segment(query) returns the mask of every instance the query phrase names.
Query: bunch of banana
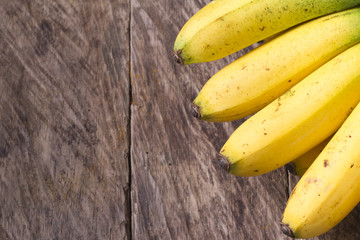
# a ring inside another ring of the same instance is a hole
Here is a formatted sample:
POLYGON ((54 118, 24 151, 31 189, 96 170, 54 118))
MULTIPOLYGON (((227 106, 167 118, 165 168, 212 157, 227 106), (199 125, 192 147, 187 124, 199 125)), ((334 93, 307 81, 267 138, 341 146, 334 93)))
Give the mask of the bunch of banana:
POLYGON ((198 12, 184 25, 175 42, 174 51, 175 60, 182 64, 188 64, 211 61, 222 58, 266 38, 265 44, 251 51, 225 67, 210 78, 192 103, 193 115, 202 120, 217 122, 231 121, 250 116, 246 121, 235 130, 223 146, 218 155, 222 168, 231 174, 244 177, 257 176, 287 165, 301 178, 290 197, 282 218, 282 231, 291 237, 306 238, 317 236, 329 230, 345 217, 360 200, 360 153, 360 130, 356 128, 360 122, 360 0, 286 0, 282 1, 266 0, 216 0, 211 2, 198 12))

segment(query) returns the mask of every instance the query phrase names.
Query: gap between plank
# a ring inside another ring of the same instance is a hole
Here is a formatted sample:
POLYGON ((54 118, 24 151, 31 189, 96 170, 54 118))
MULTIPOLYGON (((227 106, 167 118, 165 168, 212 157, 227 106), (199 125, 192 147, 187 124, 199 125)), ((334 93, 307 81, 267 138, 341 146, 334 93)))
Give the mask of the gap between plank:
POLYGON ((128 240, 132 240, 132 198, 131 194, 132 190, 132 159, 131 155, 132 139, 132 112, 131 108, 133 99, 132 92, 132 77, 131 70, 132 72, 131 65, 132 56, 131 45, 131 33, 132 11, 132 1, 128 0, 129 11, 128 32, 128 50, 129 48, 128 57, 129 62, 128 66, 129 92, 128 91, 129 96, 128 111, 128 121, 127 125, 128 129, 128 152, 127 156, 128 166, 128 182, 127 197, 126 195, 127 201, 127 222, 128 220, 127 227, 127 234, 128 240))

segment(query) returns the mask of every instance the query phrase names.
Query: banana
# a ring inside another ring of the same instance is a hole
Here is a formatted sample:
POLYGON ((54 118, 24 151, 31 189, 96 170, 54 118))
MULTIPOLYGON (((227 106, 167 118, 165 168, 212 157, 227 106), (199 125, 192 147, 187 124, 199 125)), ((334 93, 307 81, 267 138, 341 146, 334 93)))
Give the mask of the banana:
POLYGON ((314 18, 335 12, 351 8, 360 3, 360 0, 318 0, 315 4, 314 0, 285 0, 281 1, 273 0, 214 0, 201 9, 187 21, 178 34, 174 44, 174 55, 178 63, 184 64, 188 64, 213 61, 224 57, 264 39, 284 30, 301 23, 314 18))
POLYGON ((357 8, 333 14, 308 22, 288 31, 269 42, 253 50, 221 70, 209 79, 193 102, 193 115, 203 120, 216 122, 221 121, 230 121, 242 118, 256 112, 278 97, 320 66, 344 50, 360 42, 360 8, 357 8))
POLYGON ((232 174, 240 176, 253 176, 266 173, 282 166, 306 152, 327 138, 339 128, 352 109, 360 101, 360 44, 357 44, 336 56, 264 108, 252 116, 236 129, 221 149, 219 156, 221 165, 224 169, 232 174))
POLYGON ((331 139, 333 137, 331 136, 307 152, 286 165, 287 170, 291 173, 300 177, 304 174, 314 161, 319 155, 331 139))
POLYGON ((282 218, 282 229, 284 233, 290 236, 298 238, 309 238, 321 235, 331 229, 343 219, 360 201, 360 122, 360 103, 354 110, 322 152, 303 176, 293 190, 289 199, 282 218))

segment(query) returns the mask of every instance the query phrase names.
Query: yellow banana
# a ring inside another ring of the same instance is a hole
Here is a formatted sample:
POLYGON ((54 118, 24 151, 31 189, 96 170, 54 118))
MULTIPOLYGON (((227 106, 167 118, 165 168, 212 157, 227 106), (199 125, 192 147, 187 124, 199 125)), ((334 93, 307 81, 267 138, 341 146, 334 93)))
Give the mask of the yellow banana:
POLYGON ((194 116, 206 121, 230 121, 242 118, 256 112, 278 97, 324 63, 346 49, 360 42, 360 7, 338 13, 332 14, 306 23, 292 29, 250 52, 224 68, 217 73, 207 82, 193 102, 194 116))
POLYGON ((298 176, 302 176, 311 165, 314 161, 319 155, 325 147, 332 137, 333 136, 331 136, 307 152, 286 165, 286 166, 290 173, 291 173, 298 176))
POLYGON ((214 0, 201 9, 192 17, 188 20, 179 33, 175 41, 174 48, 175 57, 179 63, 187 64, 212 61, 229 55, 248 46, 298 24, 314 18, 353 7, 360 3, 360 0, 319 0, 315 2, 312 0, 285 0, 281 1, 273 0, 214 0))
POLYGON ((360 127, 360 103, 354 110, 312 165, 300 180, 292 192, 283 215, 282 222, 282 229, 284 233, 293 237, 300 238, 309 238, 321 235, 331 229, 343 219, 360 201, 360 127))
POLYGON ((220 162, 223 168, 232 174, 240 176, 255 176, 271 171, 282 166, 306 152, 324 140, 336 131, 346 118, 351 110, 360 101, 360 43, 343 52, 322 66, 274 101, 248 119, 233 133, 220 151, 220 162))

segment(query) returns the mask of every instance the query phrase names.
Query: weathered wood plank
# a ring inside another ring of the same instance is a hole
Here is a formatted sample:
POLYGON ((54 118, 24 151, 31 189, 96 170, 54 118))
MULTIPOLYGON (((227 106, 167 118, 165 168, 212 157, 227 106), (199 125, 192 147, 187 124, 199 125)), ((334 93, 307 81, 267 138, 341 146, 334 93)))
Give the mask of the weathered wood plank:
POLYGON ((133 239, 287 239, 280 231, 278 223, 287 198, 287 176, 283 168, 266 175, 254 178, 239 178, 231 176, 221 170, 215 156, 227 138, 240 122, 219 124, 198 121, 190 116, 190 104, 198 91, 209 77, 235 58, 232 57, 212 63, 200 64, 192 66, 180 66, 175 64, 171 55, 171 51, 176 35, 186 20, 208 1, 168 1, 164 0, 156 1, 134 0, 132 6, 131 38, 132 42, 131 53, 133 102, 132 107, 132 144, 131 149, 132 163, 133 239))
POLYGON ((61 0, 57 1, 22 0, 2 0, 0 10, 0 186, 0 236, 12 239, 130 239, 129 174, 128 158, 129 148, 129 28, 130 5, 128 0, 88 1, 61 0))

